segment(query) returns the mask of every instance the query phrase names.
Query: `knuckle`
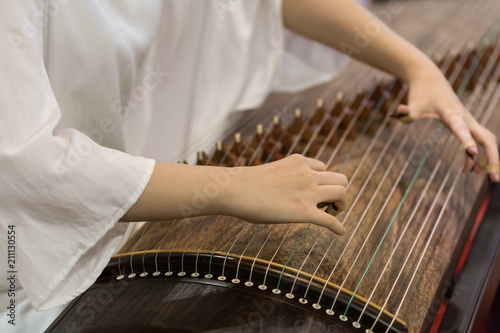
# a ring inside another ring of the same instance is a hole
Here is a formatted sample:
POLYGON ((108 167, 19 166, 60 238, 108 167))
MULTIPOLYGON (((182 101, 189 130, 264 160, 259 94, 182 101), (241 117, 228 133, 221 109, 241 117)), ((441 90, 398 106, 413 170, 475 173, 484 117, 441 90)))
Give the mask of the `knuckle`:
POLYGON ((347 192, 345 187, 338 185, 333 188, 335 189, 333 189, 338 196, 338 197, 342 199, 346 197, 347 192))
POLYGON ((495 142, 496 144, 497 139, 496 135, 494 133, 487 129, 485 129, 485 137, 488 142, 495 142))
POLYGON ((300 177, 304 177, 302 178, 309 184, 314 184, 318 183, 318 177, 317 173, 310 169, 306 169, 306 168, 300 172, 300 177))
POLYGON ((288 158, 294 161, 301 162, 305 162, 305 157, 297 153, 295 153, 293 154, 288 158))
POLYGON ((444 119, 448 119, 452 118, 452 117, 457 114, 452 110, 454 109, 448 108, 442 108, 444 109, 439 109, 438 111, 444 119))
POLYGON ((461 115, 450 111, 450 112, 446 117, 449 124, 452 128, 455 127, 461 126, 464 123, 463 118, 461 115))
POLYGON ((477 137, 478 141, 482 144, 486 146, 492 144, 496 146, 497 138, 497 136, 492 132, 486 128, 485 127, 481 127, 480 131, 477 137))
POLYGON ((347 186, 348 182, 348 180, 347 176, 343 175, 345 174, 340 174, 341 178, 341 183, 344 187, 347 186))

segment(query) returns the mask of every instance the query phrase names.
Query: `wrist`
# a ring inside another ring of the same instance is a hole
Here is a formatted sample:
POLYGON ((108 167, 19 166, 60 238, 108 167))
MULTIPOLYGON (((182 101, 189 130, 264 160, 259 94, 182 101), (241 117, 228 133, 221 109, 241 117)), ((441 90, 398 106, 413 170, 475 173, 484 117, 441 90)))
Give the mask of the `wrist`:
POLYGON ((235 167, 231 168, 227 167, 202 167, 206 171, 205 180, 200 188, 201 195, 205 197, 208 203, 203 211, 202 210, 203 215, 234 215, 234 208, 239 199, 242 187, 239 180, 243 167, 235 167))
POLYGON ((429 58, 422 53, 413 60, 406 63, 404 70, 404 77, 400 78, 410 84, 417 81, 424 80, 434 79, 437 77, 442 77, 442 73, 435 63, 429 58))

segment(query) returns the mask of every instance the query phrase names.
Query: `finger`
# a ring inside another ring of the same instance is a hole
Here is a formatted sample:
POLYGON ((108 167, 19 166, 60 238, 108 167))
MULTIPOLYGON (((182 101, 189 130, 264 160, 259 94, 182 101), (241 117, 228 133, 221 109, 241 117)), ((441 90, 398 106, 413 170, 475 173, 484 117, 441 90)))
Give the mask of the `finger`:
POLYGON ((473 168, 475 161, 469 158, 468 157, 465 161, 464 166, 462 172, 464 173, 469 171, 473 168))
POLYGON ((334 202, 336 207, 338 208, 337 213, 339 213, 345 209, 347 205, 346 191, 345 187, 338 185, 328 185, 326 186, 322 186, 318 192, 318 198, 317 202, 334 202))
POLYGON ((348 180, 346 176, 340 173, 326 171, 324 172, 320 172, 319 175, 319 185, 336 185, 347 186, 348 182, 348 180))
POLYGON ((395 118, 405 123, 410 123, 415 120, 415 116, 411 111, 411 110, 408 105, 400 104, 397 109, 396 111, 391 117, 395 118))
POLYGON ((461 143, 462 147, 469 158, 473 159, 478 153, 476 141, 472 137, 471 133, 463 115, 458 112, 454 111, 449 111, 444 113, 443 117, 443 121, 457 137, 461 143))
POLYGON ((476 164, 473 169, 473 172, 476 174, 481 174, 483 170, 479 164, 476 164))
POLYGON ((304 158, 306 159, 306 163, 314 170, 319 171, 326 171, 327 169, 326 164, 318 160, 310 158, 304 158))
POLYGON ((499 171, 499 154, 497 146, 497 139, 495 135, 490 131, 482 126, 478 123, 474 121, 470 126, 471 127, 471 131, 478 143, 479 143, 484 147, 488 162, 486 166, 486 169, 492 182, 500 182, 499 171))
POLYGON ((328 229, 338 235, 341 236, 345 235, 347 231, 342 224, 338 219, 329 214, 319 210, 315 210, 311 215, 311 223, 324 227, 328 229))

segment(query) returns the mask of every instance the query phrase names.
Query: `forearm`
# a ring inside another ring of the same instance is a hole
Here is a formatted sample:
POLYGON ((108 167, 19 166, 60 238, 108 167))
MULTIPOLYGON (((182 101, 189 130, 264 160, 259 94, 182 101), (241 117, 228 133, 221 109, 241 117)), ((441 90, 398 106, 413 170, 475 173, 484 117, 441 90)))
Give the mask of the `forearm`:
POLYGON ((232 174, 237 173, 236 169, 220 168, 204 166, 196 166, 183 164, 163 162, 157 162, 150 180, 144 191, 138 200, 122 218, 121 221, 162 220, 173 219, 203 215, 224 214, 224 204, 230 195, 232 174))
POLYGON ((424 69, 434 70, 435 66, 430 59, 414 46, 395 33, 376 17, 355 1, 351 0, 311 0, 307 1, 299 0, 283 0, 283 11, 285 26, 296 33, 300 34, 343 52, 358 60, 395 75, 408 82, 416 75, 424 69))
POLYGON ((317 209, 317 204, 321 202, 334 202, 339 211, 345 210, 346 202, 345 188, 348 179, 343 175, 327 171, 324 163, 298 155, 292 155, 279 161, 258 166, 229 168, 202 166, 194 166, 161 162, 157 162, 152 176, 146 188, 138 200, 124 216, 121 221, 161 220, 181 218, 199 215, 212 215, 217 214, 235 216, 247 221, 257 223, 284 223, 293 222, 312 223, 326 227, 339 235, 345 234, 345 229, 335 217, 317 209))

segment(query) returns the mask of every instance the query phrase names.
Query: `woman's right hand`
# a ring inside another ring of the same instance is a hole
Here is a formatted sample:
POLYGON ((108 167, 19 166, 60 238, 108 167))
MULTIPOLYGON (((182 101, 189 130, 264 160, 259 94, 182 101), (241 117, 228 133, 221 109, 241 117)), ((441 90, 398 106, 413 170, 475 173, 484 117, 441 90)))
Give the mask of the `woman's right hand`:
POLYGON ((333 216, 317 208, 318 204, 324 202, 334 202, 339 212, 346 208, 346 192, 347 178, 342 174, 327 171, 327 167, 323 162, 296 154, 275 162, 253 167, 242 167, 231 170, 234 174, 228 186, 229 190, 226 194, 224 207, 220 209, 228 215, 232 215, 253 223, 311 223, 325 227, 339 235, 344 235, 346 230, 340 222, 333 216))

